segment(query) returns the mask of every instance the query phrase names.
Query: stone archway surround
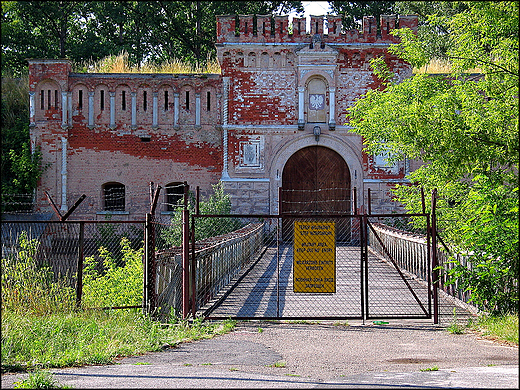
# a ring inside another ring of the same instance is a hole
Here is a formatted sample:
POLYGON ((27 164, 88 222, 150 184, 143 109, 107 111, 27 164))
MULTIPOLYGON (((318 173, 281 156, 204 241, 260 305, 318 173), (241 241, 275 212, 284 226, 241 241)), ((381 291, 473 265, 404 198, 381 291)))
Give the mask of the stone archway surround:
MULTIPOLYGON (((334 135, 325 134, 321 135, 317 143, 313 134, 304 134, 289 142, 283 141, 276 145, 274 149, 273 157, 271 161, 269 175, 271 185, 270 188, 270 197, 269 201, 271 214, 278 214, 278 191, 282 184, 282 175, 285 164, 290 157, 299 150, 309 146, 322 146, 327 147, 333 150, 343 157, 349 168, 351 176, 350 180, 352 188, 356 187, 359 191, 363 191, 363 173, 362 162, 360 158, 361 153, 349 139, 356 140, 358 136, 354 135, 344 138, 340 138, 334 135)), ((359 197, 358 204, 358 208, 363 203, 363 197, 359 197)))

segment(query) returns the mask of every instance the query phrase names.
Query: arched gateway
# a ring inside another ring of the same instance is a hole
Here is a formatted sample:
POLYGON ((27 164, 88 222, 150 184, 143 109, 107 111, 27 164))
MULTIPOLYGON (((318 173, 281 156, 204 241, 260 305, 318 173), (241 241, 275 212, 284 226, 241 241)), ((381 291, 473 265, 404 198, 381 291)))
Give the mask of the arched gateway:
MULTIPOLYGON (((342 156, 333 150, 322 146, 310 146, 299 150, 289 158, 283 170, 282 179, 282 187, 280 203, 281 214, 290 215, 299 214, 303 216, 308 215, 326 215, 351 214, 350 191, 351 185, 349 168, 342 156)), ((337 241, 345 241, 349 236, 350 227, 343 224, 337 230, 337 241)), ((292 229, 288 228, 284 230, 284 237, 289 239, 292 229)), ((284 225, 290 225, 287 221, 284 225)))

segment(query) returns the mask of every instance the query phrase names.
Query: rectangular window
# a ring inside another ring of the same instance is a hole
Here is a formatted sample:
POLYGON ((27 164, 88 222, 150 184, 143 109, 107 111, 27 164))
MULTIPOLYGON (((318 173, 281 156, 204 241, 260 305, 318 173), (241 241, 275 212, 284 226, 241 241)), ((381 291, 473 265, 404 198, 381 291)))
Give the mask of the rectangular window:
POLYGON ((58 92, 56 89, 54 92, 55 97, 54 95, 55 98, 54 103, 54 108, 57 108, 58 106, 58 92))
POLYGON ((47 104, 47 108, 48 110, 51 109, 51 90, 48 90, 47 98, 48 98, 47 104))
POLYGON ((84 91, 80 90, 78 92, 78 109, 81 110, 83 109, 83 92, 84 91))
POLYGON ((176 183, 171 183, 166 186, 166 207, 167 211, 174 211, 176 210, 180 200, 184 198, 184 185, 180 181, 176 183))
POLYGON ((143 110, 146 111, 147 111, 147 91, 143 91, 143 110))
POLYGON ((104 90, 101 90, 100 93, 100 110, 103 111, 105 107, 105 95, 104 90))
POLYGON ((44 110, 44 90, 41 90, 40 93, 40 109, 43 110, 44 110))
POLYGON ((211 94, 208 90, 207 95, 207 102, 206 100, 207 106, 207 111, 211 111, 211 94))
POLYGON ((190 103, 189 99, 190 99, 189 95, 189 91, 186 91, 185 98, 186 111, 187 109, 189 112, 189 103, 190 103))
POLYGON ((118 183, 108 183, 103 186, 104 206, 104 211, 125 211, 125 185, 118 183))
POLYGON ((124 112, 126 109, 126 91, 122 91, 122 92, 121 108, 124 112))
POLYGON ((167 111, 168 109, 168 91, 164 91, 164 111, 167 111))

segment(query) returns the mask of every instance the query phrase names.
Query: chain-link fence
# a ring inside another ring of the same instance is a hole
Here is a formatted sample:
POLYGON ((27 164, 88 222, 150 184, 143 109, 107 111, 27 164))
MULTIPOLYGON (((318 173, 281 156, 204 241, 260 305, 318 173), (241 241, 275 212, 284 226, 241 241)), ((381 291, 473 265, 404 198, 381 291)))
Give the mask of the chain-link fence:
POLYGON ((143 281, 143 222, 134 222, 108 221, 104 222, 80 221, 2 221, 2 304, 8 304, 6 294, 10 292, 17 295, 30 292, 23 290, 24 282, 21 278, 30 276, 23 269, 34 269, 35 275, 48 274, 51 281, 74 291, 75 303, 84 307, 142 307, 143 281))
POLYGON ((1 213, 11 213, 15 214, 28 215, 34 211, 35 205, 35 194, 16 194, 2 193, 0 197, 1 213))
POLYGON ((367 217, 368 253, 366 264, 367 318, 377 318, 408 317, 429 318, 432 313, 432 265, 430 249, 431 245, 430 238, 426 235, 422 234, 428 224, 426 215, 409 216, 399 215, 400 216, 367 217))
POLYGON ((242 217, 223 217, 197 216, 194 221, 196 230, 197 225, 219 226, 223 220, 232 220, 244 227, 230 235, 223 241, 197 253, 197 283, 198 299, 197 312, 209 318, 262 318, 266 319, 285 318, 299 319, 320 318, 362 318, 361 264, 359 244, 359 217, 330 218, 286 216, 242 217), (231 264, 225 278, 214 278, 215 269, 224 268, 231 264), (221 283, 211 283, 217 279, 221 283))

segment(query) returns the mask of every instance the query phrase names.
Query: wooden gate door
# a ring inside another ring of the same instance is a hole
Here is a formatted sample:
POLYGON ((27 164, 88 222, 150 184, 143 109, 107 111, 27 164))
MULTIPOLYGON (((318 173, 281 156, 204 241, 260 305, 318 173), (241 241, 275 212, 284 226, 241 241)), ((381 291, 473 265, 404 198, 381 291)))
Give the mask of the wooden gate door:
MULTIPOLYGON (((319 215, 350 214, 350 174, 348 166, 342 157, 336 152, 328 148, 319 146, 311 146, 300 150, 289 158, 284 168, 282 176, 282 186, 280 206, 281 213, 287 215, 319 215)), ((336 241, 348 241, 350 234, 350 226, 341 226, 337 231, 336 241)), ((284 225, 284 238, 289 239, 292 235, 291 223, 287 222, 284 225)))

